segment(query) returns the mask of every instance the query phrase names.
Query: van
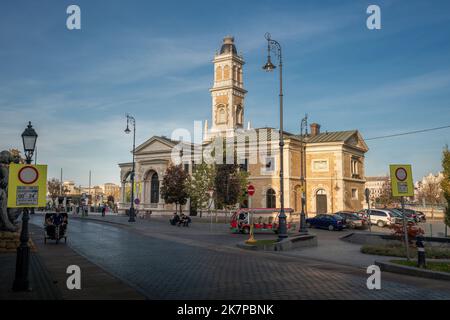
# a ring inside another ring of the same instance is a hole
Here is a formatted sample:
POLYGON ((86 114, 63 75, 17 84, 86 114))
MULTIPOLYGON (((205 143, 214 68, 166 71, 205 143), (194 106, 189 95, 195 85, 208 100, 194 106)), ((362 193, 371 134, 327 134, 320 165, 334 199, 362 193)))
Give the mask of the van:
MULTIPOLYGON (((230 229, 232 233, 242 233, 246 234, 250 233, 250 228, 252 224, 254 233, 269 232, 277 233, 279 225, 278 220, 280 209, 272 208, 242 208, 233 213, 230 224, 230 229)), ((292 214, 294 210, 290 208, 285 208, 287 230, 295 231, 296 225, 294 222, 294 215, 292 214)))

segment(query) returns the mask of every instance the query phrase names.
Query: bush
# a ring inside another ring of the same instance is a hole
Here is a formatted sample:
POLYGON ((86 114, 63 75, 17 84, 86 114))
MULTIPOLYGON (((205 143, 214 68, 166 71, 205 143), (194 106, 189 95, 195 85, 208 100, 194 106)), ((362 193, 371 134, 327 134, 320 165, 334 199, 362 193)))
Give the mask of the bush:
MULTIPOLYGON (((385 256, 402 257, 406 257, 406 252, 405 247, 403 243, 397 243, 378 245, 363 245, 361 248, 361 252, 365 254, 369 254, 385 256)), ((450 259, 450 248, 438 247, 426 247, 425 250, 427 258, 436 259, 450 259)), ((409 249, 410 257, 413 258, 417 256, 417 247, 409 245, 409 249)))

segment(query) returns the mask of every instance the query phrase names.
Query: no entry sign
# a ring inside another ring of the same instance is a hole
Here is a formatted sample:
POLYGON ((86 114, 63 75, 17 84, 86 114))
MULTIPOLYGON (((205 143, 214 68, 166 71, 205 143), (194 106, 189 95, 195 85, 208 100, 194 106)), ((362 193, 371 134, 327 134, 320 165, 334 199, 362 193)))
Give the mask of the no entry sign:
POLYGON ((10 208, 33 207, 45 207, 46 203, 47 185, 47 165, 41 165, 13 164, 15 163, 9 165, 8 196, 7 206, 10 208))
POLYGON ((255 188, 254 186, 250 184, 249 186, 248 184, 247 191, 247 192, 249 196, 253 196, 255 192, 255 188))
POLYGON ((31 166, 24 166, 19 170, 18 177, 19 181, 27 185, 32 184, 37 181, 39 177, 39 173, 37 169, 35 167, 31 166))
POLYGON ((414 196, 414 190, 412 172, 411 165, 405 164, 398 165, 390 165, 390 173, 391 183, 392 195, 396 197, 405 196, 414 196))

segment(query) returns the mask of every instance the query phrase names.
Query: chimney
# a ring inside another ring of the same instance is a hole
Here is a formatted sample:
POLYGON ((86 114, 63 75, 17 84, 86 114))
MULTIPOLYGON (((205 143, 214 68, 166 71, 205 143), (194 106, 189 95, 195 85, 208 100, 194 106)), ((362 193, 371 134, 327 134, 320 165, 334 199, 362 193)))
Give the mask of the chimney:
POLYGON ((317 135, 320 134, 320 125, 317 123, 313 123, 310 125, 311 135, 313 137, 317 135))

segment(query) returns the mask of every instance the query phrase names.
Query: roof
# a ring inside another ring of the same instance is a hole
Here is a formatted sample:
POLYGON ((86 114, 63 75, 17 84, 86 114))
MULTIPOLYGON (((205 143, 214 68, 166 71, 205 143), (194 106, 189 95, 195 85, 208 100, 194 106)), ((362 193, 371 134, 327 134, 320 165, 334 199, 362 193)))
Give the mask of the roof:
POLYGON ((305 140, 309 143, 314 143, 335 142, 344 142, 352 136, 357 133, 357 130, 351 130, 349 131, 325 132, 312 137, 310 136, 306 139, 305 140))
POLYGON ((223 44, 220 51, 220 54, 226 54, 230 53, 237 54, 237 52, 236 48, 234 44, 234 37, 230 36, 226 36, 223 40, 223 44))

